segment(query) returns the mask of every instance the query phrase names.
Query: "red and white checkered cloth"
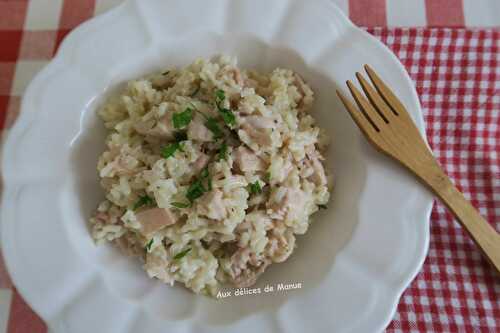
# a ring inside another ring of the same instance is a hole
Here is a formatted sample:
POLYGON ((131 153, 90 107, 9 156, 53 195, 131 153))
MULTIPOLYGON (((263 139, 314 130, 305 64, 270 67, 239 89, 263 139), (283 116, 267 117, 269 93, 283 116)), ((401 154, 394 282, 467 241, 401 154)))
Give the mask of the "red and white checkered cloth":
MULTIPOLYGON (((357 24, 368 27, 369 31, 392 49, 406 67, 414 81, 421 100, 427 125, 428 140, 435 154, 458 186, 487 219, 500 231, 500 28, 500 0, 334 0, 357 24), (388 28, 410 26, 423 28, 388 28), (473 30, 467 28, 479 26, 484 28, 473 30)), ((436 204, 431 215, 431 233, 429 254, 420 273, 403 295, 393 321, 388 328, 387 332, 500 332, 500 279, 484 260, 472 242, 441 203, 436 204)), ((0 129, 5 136, 14 122, 19 109, 19 102, 25 88, 34 75, 52 58, 59 43, 70 30, 86 19, 111 7, 123 0, 0 0, 0 129)), ((46 333, 47 327, 28 307, 14 288, 3 265, 0 261, 0 333, 46 333)))

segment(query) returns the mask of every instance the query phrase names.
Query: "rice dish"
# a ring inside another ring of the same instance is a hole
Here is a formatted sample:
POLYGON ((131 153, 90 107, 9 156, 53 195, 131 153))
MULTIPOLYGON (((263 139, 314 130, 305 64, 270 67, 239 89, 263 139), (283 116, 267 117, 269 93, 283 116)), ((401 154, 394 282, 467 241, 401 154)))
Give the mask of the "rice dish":
POLYGON ((90 220, 91 235, 97 243, 111 242, 127 255, 138 257, 148 275, 171 285, 178 281, 196 293, 214 295, 223 283, 245 288, 251 286, 270 264, 284 262, 296 248, 296 235, 304 234, 311 223, 311 216, 329 201, 330 177, 325 171, 323 154, 328 140, 310 114, 314 99, 313 92, 300 76, 291 70, 278 68, 267 74, 238 69, 235 58, 222 56, 211 60, 200 59, 182 69, 171 69, 128 82, 126 88, 108 101, 97 111, 108 131, 105 150, 99 158, 97 168, 106 199, 101 203, 90 220))

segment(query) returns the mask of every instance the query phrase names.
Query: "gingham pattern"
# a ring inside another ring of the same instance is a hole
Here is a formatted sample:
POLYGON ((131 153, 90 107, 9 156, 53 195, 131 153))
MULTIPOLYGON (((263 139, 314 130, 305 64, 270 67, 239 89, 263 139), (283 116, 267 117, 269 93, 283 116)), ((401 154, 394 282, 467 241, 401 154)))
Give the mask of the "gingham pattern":
MULTIPOLYGON (((389 46, 404 64, 415 83, 423 107, 429 143, 447 173, 455 180, 456 184, 479 210, 483 216, 500 230, 500 35, 500 31, 483 31, 436 29, 368 29, 389 46)), ((398 312, 388 330, 390 332, 412 331, 427 332, 500 332, 500 280, 480 254, 470 239, 441 203, 434 205, 431 217, 431 229, 430 248, 423 269, 404 294, 398 308, 398 312)))
MULTIPOLYGON (((370 32, 390 47, 402 61, 414 80, 424 108, 429 142, 439 160, 466 195, 488 220, 500 228, 500 172, 499 168, 500 120, 500 30, 368 28, 370 32)), ((388 332, 500 332, 500 283, 467 236, 441 204, 436 204, 432 212, 430 250, 422 271, 403 295, 393 322, 388 328, 388 332)), ((53 56, 58 44, 70 30, 86 19, 118 4, 122 0, 0 0, 0 128, 5 135, 14 122, 19 109, 20 96, 31 79, 53 56)), ((447 27, 500 26, 500 0, 334 0, 357 24, 368 27, 407 26, 447 27)), ((0 261, 0 332, 32 333, 47 332, 46 326, 28 307, 14 288, 3 265, 0 261)))

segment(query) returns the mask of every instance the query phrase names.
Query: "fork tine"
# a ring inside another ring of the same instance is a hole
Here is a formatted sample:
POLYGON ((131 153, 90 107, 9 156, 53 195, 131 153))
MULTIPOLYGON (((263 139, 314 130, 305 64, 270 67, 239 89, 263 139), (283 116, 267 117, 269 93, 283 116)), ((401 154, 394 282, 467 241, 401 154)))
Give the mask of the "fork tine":
POLYGON ((368 137, 372 137, 377 134, 377 129, 373 125, 366 117, 366 116, 355 107, 338 89, 337 94, 340 99, 351 116, 357 125, 364 134, 368 137))
POLYGON ((370 79, 378 92, 379 93, 395 115, 399 115, 407 113, 406 110, 398 98, 392 93, 391 89, 387 86, 370 66, 366 64, 364 67, 370 79))
POLYGON ((392 112, 385 102, 384 102, 382 98, 376 91, 360 73, 356 71, 356 76, 363 90, 379 115, 383 120, 386 124, 389 123, 387 115, 392 112))
POLYGON ((354 85, 349 79, 347 85, 359 108, 367 119, 373 126, 378 133, 381 128, 382 122, 377 112, 367 99, 354 85))

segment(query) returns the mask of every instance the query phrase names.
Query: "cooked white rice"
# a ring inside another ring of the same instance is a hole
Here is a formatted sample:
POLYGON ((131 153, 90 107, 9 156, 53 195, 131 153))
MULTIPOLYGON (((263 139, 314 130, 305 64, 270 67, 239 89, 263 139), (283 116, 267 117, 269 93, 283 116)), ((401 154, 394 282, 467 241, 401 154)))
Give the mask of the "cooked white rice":
POLYGON ((328 181, 324 171, 322 153, 326 144, 325 136, 309 113, 313 103, 313 92, 297 73, 284 69, 276 69, 268 74, 239 70, 233 58, 220 57, 212 61, 198 60, 183 69, 174 69, 131 81, 118 97, 111 98, 98 112, 109 132, 106 151, 100 156, 97 168, 106 197, 90 220, 92 236, 98 243, 110 241, 126 253, 140 258, 148 275, 171 285, 177 280, 195 292, 214 295, 221 283, 230 283, 239 287, 252 285, 269 264, 282 262, 289 257, 295 246, 295 235, 306 233, 310 223, 310 216, 329 201, 328 181))

